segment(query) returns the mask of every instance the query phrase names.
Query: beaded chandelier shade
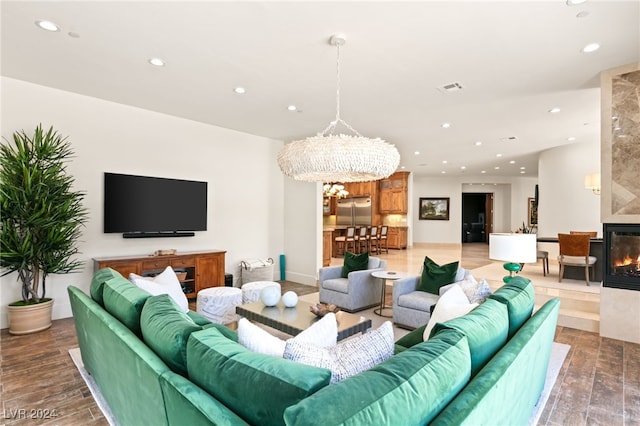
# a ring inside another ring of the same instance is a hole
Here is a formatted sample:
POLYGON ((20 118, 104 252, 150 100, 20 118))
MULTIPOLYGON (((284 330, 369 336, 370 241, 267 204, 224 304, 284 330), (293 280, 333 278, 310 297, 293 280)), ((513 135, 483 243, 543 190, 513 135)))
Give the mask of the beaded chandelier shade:
POLYGON ((282 172, 286 175, 297 180, 317 182, 356 182, 376 180, 388 177, 396 171, 400 160, 400 154, 394 145, 390 144, 379 138, 371 139, 361 135, 340 117, 340 46, 346 42, 344 36, 334 34, 329 42, 337 48, 337 99, 336 117, 322 133, 298 141, 294 141, 284 146, 278 156, 278 163, 282 172), (341 124, 356 135, 333 134, 338 124, 341 124))

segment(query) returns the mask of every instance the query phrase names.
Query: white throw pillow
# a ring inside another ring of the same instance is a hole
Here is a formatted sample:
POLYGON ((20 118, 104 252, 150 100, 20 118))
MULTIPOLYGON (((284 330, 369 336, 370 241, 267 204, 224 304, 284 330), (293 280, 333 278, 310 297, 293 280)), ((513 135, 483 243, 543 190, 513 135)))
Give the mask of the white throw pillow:
POLYGON ((153 277, 144 277, 130 272, 129 278, 132 283, 138 287, 148 292, 153 295, 168 294, 186 314, 189 310, 189 305, 188 300, 183 291, 179 281, 173 269, 168 265, 163 272, 153 277))
POLYGON ((432 313, 428 323, 423 333, 423 339, 424 341, 428 340, 431 332, 436 323, 440 323, 465 315, 478 305, 477 303, 469 303, 469 300, 460 286, 461 285, 456 284, 439 298, 432 313))
POLYGON ((299 342, 294 339, 288 339, 283 358, 304 364, 332 370, 331 383, 335 383, 369 369, 391 357, 394 353, 394 341, 393 328, 390 321, 386 321, 377 329, 360 336, 343 341, 332 347, 323 348, 299 342))
MULTIPOLYGON (((283 357, 285 349, 286 341, 272 335, 265 330, 252 323, 245 318, 241 318, 238 322, 238 342, 250 351, 279 357, 283 357)), ((337 337, 337 321, 334 313, 328 313, 322 318, 290 340, 294 340, 300 343, 311 345, 324 348, 336 345, 337 337)))

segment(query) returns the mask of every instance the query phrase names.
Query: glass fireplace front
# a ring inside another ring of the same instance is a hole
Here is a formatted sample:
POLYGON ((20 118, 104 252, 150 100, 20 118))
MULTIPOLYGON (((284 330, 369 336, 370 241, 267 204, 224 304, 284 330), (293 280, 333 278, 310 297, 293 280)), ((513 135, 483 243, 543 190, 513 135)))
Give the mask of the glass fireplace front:
POLYGON ((605 254, 605 270, 603 282, 603 286, 640 291, 640 224, 604 224, 605 254))

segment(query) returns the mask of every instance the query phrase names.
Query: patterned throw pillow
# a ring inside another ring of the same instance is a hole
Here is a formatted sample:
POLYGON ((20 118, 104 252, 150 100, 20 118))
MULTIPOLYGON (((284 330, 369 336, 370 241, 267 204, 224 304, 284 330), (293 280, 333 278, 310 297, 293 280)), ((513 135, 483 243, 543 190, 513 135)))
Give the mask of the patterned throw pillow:
POLYGON ((293 339, 287 340, 284 354, 284 358, 307 365, 330 369, 332 373, 331 383, 335 383, 369 369, 386 360, 394 354, 394 341, 393 328, 390 321, 386 321, 377 329, 360 336, 343 341, 330 348, 323 348, 298 342, 293 339))
POLYGON ((473 276, 469 275, 469 277, 462 281, 458 282, 458 283, 468 298, 470 303, 475 303, 479 304, 484 302, 492 292, 487 282, 484 278, 478 282, 473 276))
POLYGON ((344 262, 341 276, 344 278, 348 278, 348 274, 353 271, 364 270, 368 269, 369 257, 369 252, 365 252, 360 254, 356 254, 346 251, 344 258, 344 262))
MULTIPOLYGON (((249 321, 245 318, 241 318, 238 322, 238 342, 243 346, 253 352, 279 357, 283 357, 286 342, 254 324, 249 321)), ((318 346, 323 348, 336 345, 337 335, 337 321, 334 313, 328 313, 324 317, 290 340, 294 340, 301 343, 318 346)))

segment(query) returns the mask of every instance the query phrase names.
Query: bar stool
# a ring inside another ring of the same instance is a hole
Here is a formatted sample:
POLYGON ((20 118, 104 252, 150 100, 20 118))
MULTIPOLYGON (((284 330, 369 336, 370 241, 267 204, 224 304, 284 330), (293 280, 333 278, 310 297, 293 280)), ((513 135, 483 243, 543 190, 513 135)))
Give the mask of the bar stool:
POLYGON ((356 248, 355 231, 355 227, 350 226, 346 228, 346 234, 342 236, 335 237, 335 241, 337 245, 338 253, 342 247, 342 252, 336 254, 343 255, 348 250, 350 245, 355 253, 356 248))
POLYGON ((368 237, 369 249, 370 253, 378 253, 380 248, 379 246, 378 231, 378 226, 372 226, 369 228, 368 237))
POLYGON ((363 227, 360 227, 356 236, 356 249, 357 253, 363 253, 367 251, 368 251, 368 243, 367 234, 368 230, 366 226, 361 226, 363 227))

